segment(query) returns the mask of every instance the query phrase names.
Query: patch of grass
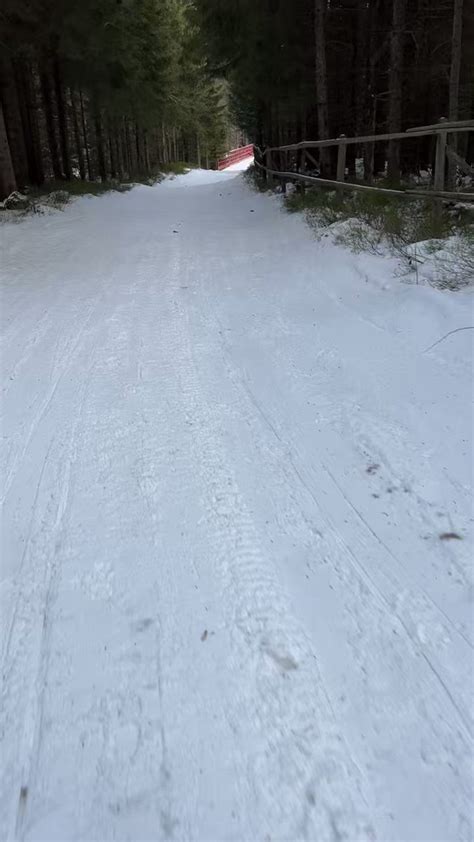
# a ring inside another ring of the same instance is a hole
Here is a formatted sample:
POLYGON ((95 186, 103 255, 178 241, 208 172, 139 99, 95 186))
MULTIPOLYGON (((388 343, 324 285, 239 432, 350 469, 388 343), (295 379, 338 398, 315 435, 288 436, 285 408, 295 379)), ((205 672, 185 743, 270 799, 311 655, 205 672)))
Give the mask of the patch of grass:
POLYGON ((66 202, 67 198, 72 197, 86 195, 100 195, 106 192, 113 191, 118 191, 122 192, 131 188, 131 184, 113 180, 105 182, 97 181, 85 181, 78 179, 74 179, 70 181, 51 181, 39 188, 28 188, 26 195, 33 200, 38 200, 47 199, 56 195, 64 197, 66 202))
POLYGON ((435 283, 438 287, 456 289, 474 281, 474 221, 473 210, 454 203, 435 203, 430 199, 390 196, 370 191, 337 191, 323 187, 306 187, 305 192, 293 192, 285 197, 285 207, 290 212, 304 212, 310 224, 321 234, 329 226, 339 222, 348 222, 336 229, 334 241, 356 252, 386 253, 387 249, 400 258, 407 273, 418 272, 419 261, 411 246, 422 242, 425 255, 429 253, 435 254, 440 267, 439 278, 435 283), (448 237, 450 245, 447 253, 442 252, 448 237))
POLYGON ((158 170, 150 175, 143 176, 137 175, 125 180, 91 181, 86 181, 79 179, 74 179, 70 181, 58 180, 52 180, 40 187, 27 187, 22 194, 25 198, 24 202, 5 210, 2 214, 7 220, 12 217, 19 218, 30 213, 42 214, 49 209, 62 210, 72 198, 83 196, 99 196, 109 192, 126 192, 132 189, 134 185, 141 184, 152 185, 162 180, 164 175, 158 170))
POLYGON ((251 165, 243 174, 244 179, 250 187, 258 192, 266 192, 271 189, 268 185, 261 169, 254 165, 251 165))
POLYGON ((292 193, 285 199, 286 207, 290 212, 303 211, 307 213, 311 221, 324 226, 337 221, 357 219, 391 244, 400 246, 416 242, 449 236, 463 224, 459 218, 455 220, 447 206, 435 208, 432 201, 423 199, 412 199, 369 192, 349 191, 335 191, 322 188, 310 188, 304 193, 292 193))
POLYGON ((450 241, 450 249, 442 249, 436 254, 437 276, 434 283, 438 288, 456 290, 474 284, 474 226, 471 225, 459 230, 455 239, 450 241))
POLYGON ((309 188, 304 192, 295 190, 286 196, 285 200, 285 204, 289 212, 305 212, 310 222, 316 227, 320 227, 324 228, 333 223, 350 217, 349 207, 345 208, 342 201, 342 197, 336 191, 325 188, 309 188))

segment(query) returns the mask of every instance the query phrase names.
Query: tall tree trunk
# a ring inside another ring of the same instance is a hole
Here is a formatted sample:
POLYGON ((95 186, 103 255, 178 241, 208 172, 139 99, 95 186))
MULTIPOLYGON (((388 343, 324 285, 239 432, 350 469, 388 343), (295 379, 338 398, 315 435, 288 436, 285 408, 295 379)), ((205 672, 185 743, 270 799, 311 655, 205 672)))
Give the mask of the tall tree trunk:
POLYGON ((90 153, 88 139, 87 123, 86 121, 84 99, 82 89, 80 93, 81 119, 83 136, 84 147, 87 165, 88 178, 91 180, 93 179, 93 174, 91 164, 90 153))
POLYGON ((109 124, 108 136, 108 140, 110 163, 110 168, 111 178, 116 178, 117 174, 117 167, 116 156, 113 141, 113 126, 109 124))
POLYGON ((134 166, 132 152, 132 147, 130 133, 129 121, 125 118, 125 145, 128 174, 129 178, 131 178, 133 174, 134 170, 134 166))
POLYGON ((107 179, 107 174, 105 158, 103 137, 102 122, 100 112, 98 109, 95 113, 94 119, 96 138, 97 152, 98 166, 100 178, 104 183, 107 179))
POLYGON ((72 88, 69 89, 71 110, 76 150, 79 171, 81 180, 86 180, 86 172, 85 167, 84 152, 81 140, 77 110, 75 98, 75 94, 72 88))
POLYGON ((456 121, 459 117, 459 88, 462 52, 463 7, 463 0, 454 0, 453 20, 451 61, 449 85, 449 120, 456 121))
POLYGON ((369 47, 369 6, 365 3, 359 3, 357 15, 356 46, 354 55, 355 63, 354 71, 355 81, 354 87, 355 101, 355 130, 356 136, 362 136, 365 130, 366 105, 368 89, 367 70, 367 55, 369 47))
MULTIPOLYGON (((402 100, 402 85, 404 61, 404 35, 407 0, 393 0, 393 12, 390 45, 389 99, 388 120, 388 133, 401 132, 402 100)), ((388 177, 391 182, 398 183, 400 179, 400 141, 389 141, 388 148, 388 177)))
POLYGON ((164 124, 162 124, 162 145, 160 157, 161 162, 165 164, 169 163, 168 148, 168 144, 164 124))
POLYGON ((137 168, 137 172, 141 173, 143 169, 142 164, 140 146, 140 133, 139 128, 137 122, 135 125, 135 142, 136 154, 137 168))
POLYGON ((116 123, 115 130, 115 154, 117 165, 117 172, 119 180, 123 179, 124 172, 123 157, 122 150, 120 125, 116 123))
MULTIPOLYGON (((367 72, 367 90, 365 100, 365 120, 363 133, 376 134, 378 126, 377 112, 378 98, 377 80, 378 76, 378 65, 388 48, 388 39, 386 35, 381 38, 379 15, 379 5, 378 0, 369 0, 369 11, 368 22, 369 30, 367 72)), ((375 170, 375 143, 366 143, 363 150, 364 166, 364 179, 369 183, 373 181, 375 170)))
POLYGON ((23 128, 24 141, 27 154, 29 183, 40 186, 44 183, 45 179, 38 121, 36 94, 34 83, 32 65, 22 60, 18 60, 14 65, 17 90, 23 128))
POLYGON ((146 128, 143 132, 143 141, 144 157, 147 174, 151 174, 151 169, 149 152, 149 148, 147 131, 146 128))
POLYGON ((199 135, 200 134, 196 133, 196 145, 197 163, 199 170, 201 167, 201 152, 199 135))
MULTIPOLYGON (((463 10, 463 0, 454 0, 452 39, 450 76, 449 83, 449 120, 454 121, 459 120, 459 90, 462 50, 463 10)), ((449 184, 453 186, 456 179, 456 163, 450 160, 448 171, 449 184)), ((456 153, 458 146, 458 137, 456 133, 450 134, 450 146, 456 153)))
POLYGON ((176 127, 173 127, 173 148, 174 160, 176 163, 179 159, 178 140, 176 127))
POLYGON ((10 147, 5 124, 3 106, 0 100, 0 199, 4 198, 17 189, 17 187, 15 175, 10 151, 10 147))
POLYGON ((59 59, 55 58, 53 65, 56 95, 57 109, 59 127, 60 141, 64 175, 67 180, 72 180, 72 172, 70 155, 69 150, 69 140, 68 131, 67 112, 63 86, 59 59))
POLYGON ((17 186, 24 187, 28 182, 28 165, 20 107, 14 75, 14 69, 11 61, 4 59, 0 64, 0 98, 3 103, 4 117, 17 186))
MULTIPOLYGON (((315 51, 315 73, 318 127, 318 139, 324 140, 329 138, 329 119, 326 51, 326 22, 327 0, 314 0, 315 51)), ((331 161, 329 150, 323 147, 320 151, 320 160, 321 176, 330 178, 331 161)))
POLYGON ((52 169, 55 180, 59 180, 63 177, 63 173, 60 162, 53 108, 53 103, 48 60, 45 60, 44 66, 40 69, 40 79, 44 114, 52 169))
POLYGON ((123 168, 123 172, 124 176, 128 177, 130 173, 129 168, 129 161, 127 139, 126 127, 125 123, 125 119, 123 117, 121 128, 121 147, 123 168))

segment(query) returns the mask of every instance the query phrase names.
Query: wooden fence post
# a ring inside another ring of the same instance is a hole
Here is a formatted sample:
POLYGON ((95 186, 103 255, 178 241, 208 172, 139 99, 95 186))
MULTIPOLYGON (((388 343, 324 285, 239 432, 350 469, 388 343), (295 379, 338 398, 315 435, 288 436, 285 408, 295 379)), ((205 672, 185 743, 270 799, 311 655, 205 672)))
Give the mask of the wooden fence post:
MULTIPOLYGON (((279 164, 278 169, 282 172, 289 171, 290 167, 290 151, 286 151, 282 154, 280 151, 279 156, 279 164)), ((278 179, 281 183, 282 194, 286 194, 286 188, 287 182, 285 178, 278 179)))
MULTIPOLYGON (((267 150, 265 153, 265 164, 268 170, 272 170, 272 157, 271 150, 267 150)), ((266 175, 267 185, 272 186, 273 184, 273 176, 267 170, 266 175)))
MULTIPOLYGON (((300 156, 300 162, 299 169, 297 165, 297 170, 302 174, 304 174, 306 170, 306 150, 302 148, 300 156)), ((305 194, 306 190, 305 182, 297 182, 297 192, 300 192, 301 194, 305 194)), ((298 157, 298 152, 297 155, 298 157)))
MULTIPOLYGON (((435 163, 434 182, 434 189, 437 191, 443 191, 445 186, 445 173, 446 155, 447 135, 447 131, 439 131, 437 135, 435 163)), ((439 122, 441 123, 446 122, 446 118, 442 117, 439 122)))
POLYGON ((304 174, 306 170, 306 150, 303 148, 301 151, 300 155, 299 168, 298 168, 300 173, 304 174))
POLYGON ((344 134, 342 134, 339 136, 341 140, 338 144, 337 171, 337 181, 345 181, 346 157, 347 147, 346 143, 342 139, 346 137, 344 134))

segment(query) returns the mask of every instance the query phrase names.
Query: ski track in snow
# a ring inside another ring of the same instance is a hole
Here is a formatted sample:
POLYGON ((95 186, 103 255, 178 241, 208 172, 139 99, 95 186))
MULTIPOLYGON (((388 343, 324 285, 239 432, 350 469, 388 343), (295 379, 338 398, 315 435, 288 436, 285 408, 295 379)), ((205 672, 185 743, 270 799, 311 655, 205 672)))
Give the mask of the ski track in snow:
POLYGON ((235 173, 192 172, 154 187, 74 202, 63 213, 2 226, 2 555, 1 634, 2 664, 0 839, 13 840, 311 840, 337 842, 472 840, 472 717, 471 420, 468 409, 473 338, 461 334, 423 356, 421 350, 465 320, 471 297, 400 284, 389 259, 350 255, 328 242, 315 242, 301 218, 284 214, 277 199, 254 194, 235 173), (440 540, 440 534, 456 532, 462 540, 440 540))

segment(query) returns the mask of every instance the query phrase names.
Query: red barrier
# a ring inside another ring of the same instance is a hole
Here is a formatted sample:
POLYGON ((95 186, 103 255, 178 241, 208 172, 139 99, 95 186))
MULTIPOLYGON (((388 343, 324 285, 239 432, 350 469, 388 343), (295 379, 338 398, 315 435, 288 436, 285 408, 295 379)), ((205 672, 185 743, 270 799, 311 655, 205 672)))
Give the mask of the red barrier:
POLYGON ((217 169, 222 170, 249 157, 253 156, 253 144, 246 145, 247 146, 232 150, 222 159, 217 162, 217 169))

